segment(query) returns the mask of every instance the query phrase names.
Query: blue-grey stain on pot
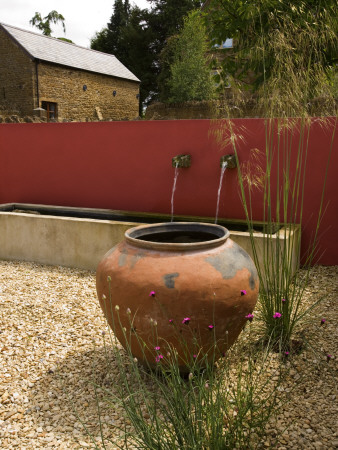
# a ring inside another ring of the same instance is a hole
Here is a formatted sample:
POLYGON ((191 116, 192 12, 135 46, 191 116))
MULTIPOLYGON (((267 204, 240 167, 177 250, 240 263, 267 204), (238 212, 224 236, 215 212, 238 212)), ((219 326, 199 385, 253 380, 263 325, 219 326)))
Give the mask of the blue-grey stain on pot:
POLYGON ((249 283, 251 289, 254 289, 256 284, 258 280, 258 276, 256 268, 252 260, 245 250, 237 244, 233 242, 233 246, 229 250, 227 254, 227 258, 224 258, 220 255, 207 257, 206 261, 212 265, 215 269, 221 273, 224 279, 228 279, 232 278, 236 275, 237 271, 241 270, 245 267, 250 272, 250 276, 249 283))
POLYGON ((168 289, 174 289, 175 287, 175 277, 176 279, 179 275, 179 273, 177 272, 175 273, 173 273, 167 274, 163 276, 164 282, 164 283, 168 289))

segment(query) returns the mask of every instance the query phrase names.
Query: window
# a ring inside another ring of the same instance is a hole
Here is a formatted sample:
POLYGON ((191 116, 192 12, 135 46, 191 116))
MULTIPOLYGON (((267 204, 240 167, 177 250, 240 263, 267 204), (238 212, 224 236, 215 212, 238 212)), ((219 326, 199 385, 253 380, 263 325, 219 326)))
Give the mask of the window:
POLYGON ((41 107, 46 110, 47 121, 49 121, 57 118, 57 103, 51 102, 42 101, 41 103, 41 107))
POLYGON ((231 38, 229 38, 220 45, 215 43, 214 48, 220 49, 233 48, 233 39, 231 38))
POLYGON ((227 40, 226 38, 226 41, 222 43, 221 48, 232 48, 233 46, 233 40, 232 38, 228 38, 227 40))

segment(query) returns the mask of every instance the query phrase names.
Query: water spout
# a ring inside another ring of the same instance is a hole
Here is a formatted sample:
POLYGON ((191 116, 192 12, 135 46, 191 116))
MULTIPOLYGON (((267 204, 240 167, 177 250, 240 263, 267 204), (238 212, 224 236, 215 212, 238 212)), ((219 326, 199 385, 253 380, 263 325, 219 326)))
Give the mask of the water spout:
POLYGON ((181 168, 187 168, 191 166, 191 155, 189 154, 180 154, 182 155, 178 155, 172 158, 172 166, 176 168, 176 167, 181 168))
POLYGON ((217 224, 219 209, 219 207, 220 195, 223 182, 224 175, 226 170, 228 166, 228 162, 227 160, 223 160, 222 162, 221 160, 221 172, 218 190, 217 198, 217 202, 215 218, 215 224, 217 224))
POLYGON ((227 164, 227 168, 232 169, 237 167, 237 162, 236 155, 234 154, 227 154, 229 155, 225 155, 220 158, 220 167, 222 168, 224 163, 226 162, 227 164))

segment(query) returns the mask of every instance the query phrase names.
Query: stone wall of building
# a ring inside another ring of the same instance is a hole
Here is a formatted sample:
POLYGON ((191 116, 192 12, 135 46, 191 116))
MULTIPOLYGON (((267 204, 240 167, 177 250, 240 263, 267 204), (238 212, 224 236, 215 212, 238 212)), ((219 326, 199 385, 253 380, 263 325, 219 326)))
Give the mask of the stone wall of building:
POLYGON ((244 100, 239 101, 239 100, 228 94, 227 98, 207 101, 194 101, 178 104, 153 103, 148 106, 146 111, 145 118, 148 120, 163 120, 186 119, 208 119, 231 118, 240 118, 257 117, 257 103, 255 98, 249 96, 244 100))
POLYGON ((26 116, 31 116, 35 114, 34 109, 42 106, 42 101, 57 103, 57 120, 80 121, 115 120, 136 119, 139 115, 139 83, 132 81, 66 67, 41 61, 37 65, 38 78, 36 75, 36 62, 31 60, 29 56, 4 30, 0 29, 0 115, 7 117, 15 115, 22 119, 26 116), (115 90, 116 96, 112 95, 115 90))
POLYGON ((168 104, 157 102, 151 104, 147 107, 145 117, 148 120, 163 120, 186 119, 206 119, 215 118, 217 114, 214 102, 210 101, 196 102, 198 101, 192 102, 193 101, 179 104, 168 104))
POLYGON ((5 110, 11 114, 17 114, 21 116, 29 115, 33 115, 34 103, 33 85, 34 81, 34 64, 26 53, 10 38, 6 32, 0 29, 0 109, 5 110))
MULTIPOLYGON (((150 120, 202 119, 217 119, 228 118, 237 119, 266 117, 263 109, 259 107, 259 99, 254 94, 246 93, 245 95, 237 96, 230 91, 227 95, 220 99, 216 100, 198 102, 194 101, 178 104, 167 104, 157 102, 149 105, 146 110, 145 119, 150 120)), ((309 115, 313 117, 326 116, 336 116, 338 101, 329 97, 317 97, 308 103, 308 109, 309 115)))
POLYGON ((135 82, 71 68, 68 68, 45 62, 40 62, 38 70, 40 106, 42 101, 57 103, 57 115, 59 120, 63 119, 81 121, 134 119, 138 117, 139 113, 139 100, 137 96, 139 92, 139 83, 135 82), (114 90, 116 93, 115 97, 113 94, 114 90))

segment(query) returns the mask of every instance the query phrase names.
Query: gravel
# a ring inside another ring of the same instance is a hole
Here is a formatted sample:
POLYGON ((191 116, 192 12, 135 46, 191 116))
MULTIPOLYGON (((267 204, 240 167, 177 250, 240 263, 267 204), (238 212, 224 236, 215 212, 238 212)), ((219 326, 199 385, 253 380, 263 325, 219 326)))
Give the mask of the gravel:
MULTIPOLYGON (((40 449, 44 448, 67 449, 94 448, 89 432, 100 449, 100 429, 97 410, 99 404, 103 420, 102 429, 104 435, 119 439, 119 427, 124 425, 123 413, 117 404, 108 405, 103 399, 103 394, 100 388, 95 396, 94 383, 102 385, 107 375, 114 378, 114 367, 108 368, 102 341, 102 334, 107 328, 96 297, 94 272, 59 267, 43 266, 32 263, 0 261, 0 449, 40 449)), ((305 303, 325 296, 305 325, 306 334, 316 346, 314 351, 309 347, 298 355, 292 356, 289 373, 281 388, 287 391, 292 389, 290 400, 284 405, 277 418, 269 424, 263 444, 266 448, 293 449, 338 449, 337 396, 337 289, 338 267, 317 266, 314 270, 305 294, 305 303), (322 317, 327 320, 321 325, 322 317), (327 355, 333 355, 328 362, 327 355)), ((109 450, 118 447, 106 445, 109 450)))

